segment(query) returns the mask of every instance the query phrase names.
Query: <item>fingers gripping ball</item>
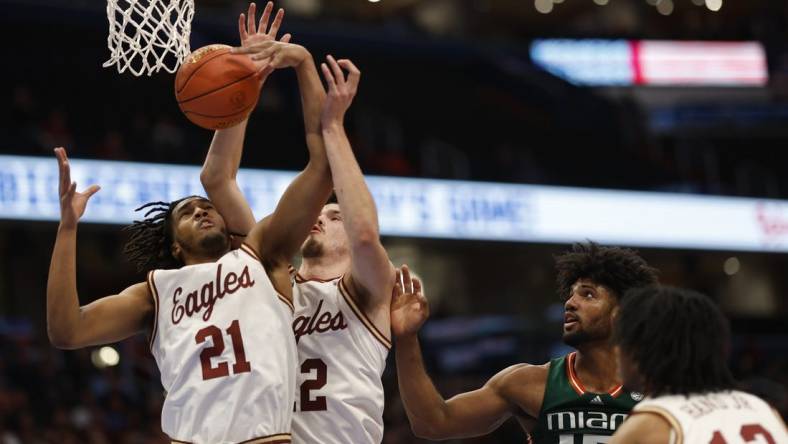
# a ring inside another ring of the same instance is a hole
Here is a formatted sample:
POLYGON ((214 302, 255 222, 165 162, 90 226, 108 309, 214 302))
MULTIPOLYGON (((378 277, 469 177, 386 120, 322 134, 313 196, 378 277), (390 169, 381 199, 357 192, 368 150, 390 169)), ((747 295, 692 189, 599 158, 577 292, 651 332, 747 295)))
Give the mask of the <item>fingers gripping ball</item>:
POLYGON ((248 55, 230 53, 231 46, 215 44, 199 48, 189 55, 178 71, 175 80, 175 93, 179 107, 189 120, 201 127, 208 129, 222 129, 234 126, 246 119, 256 105, 259 97, 261 84, 257 69, 248 55))

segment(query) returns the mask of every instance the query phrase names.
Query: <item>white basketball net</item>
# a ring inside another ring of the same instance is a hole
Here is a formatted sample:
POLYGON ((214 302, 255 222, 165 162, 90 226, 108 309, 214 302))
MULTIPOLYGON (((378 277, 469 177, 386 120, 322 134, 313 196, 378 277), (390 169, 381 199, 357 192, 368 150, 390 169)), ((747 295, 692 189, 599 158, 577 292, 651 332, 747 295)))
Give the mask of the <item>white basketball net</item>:
POLYGON ((194 0, 108 0, 107 11, 109 26, 108 46, 111 56, 102 66, 107 67, 115 65, 120 73, 128 70, 136 76, 144 74, 150 75, 162 68, 171 73, 176 71, 186 56, 190 53, 189 38, 194 10, 194 0))

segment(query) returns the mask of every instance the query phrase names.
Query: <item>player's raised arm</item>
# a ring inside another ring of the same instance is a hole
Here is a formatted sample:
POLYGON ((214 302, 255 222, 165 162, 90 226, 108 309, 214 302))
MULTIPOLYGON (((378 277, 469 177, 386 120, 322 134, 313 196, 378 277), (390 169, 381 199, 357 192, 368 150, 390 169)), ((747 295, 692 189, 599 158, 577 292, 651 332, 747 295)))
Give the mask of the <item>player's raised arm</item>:
POLYGON ((289 262, 307 237, 331 191, 331 180, 326 152, 320 136, 317 132, 319 111, 325 98, 325 93, 320 82, 311 54, 302 46, 280 41, 266 41, 247 48, 241 48, 240 52, 249 52, 253 59, 266 60, 274 70, 292 66, 296 71, 302 98, 304 118, 307 134, 307 146, 310 156, 307 166, 294 180, 285 191, 272 214, 258 224, 253 231, 257 235, 247 241, 260 251, 261 257, 268 260, 281 260, 289 262))
POLYGON ((363 294, 365 310, 373 311, 373 319, 380 317, 384 319, 383 323, 388 325, 388 310, 395 273, 387 254, 380 241, 378 219, 376 205, 364 179, 362 172, 356 160, 344 129, 344 116, 357 91, 361 73, 350 60, 336 60, 329 55, 326 62, 320 65, 328 87, 328 95, 322 113, 322 131, 335 191, 341 212, 342 220, 351 246, 352 270, 350 277, 350 287, 363 294), (342 69, 348 70, 347 79, 342 69), (375 316, 375 311, 380 311, 381 316, 375 316))
MULTIPOLYGON (((256 222, 249 204, 239 188, 236 179, 243 151, 243 146, 248 119, 233 127, 215 131, 213 139, 200 174, 202 184, 210 198, 225 221, 230 233, 245 236, 254 226, 256 222)), ((241 46, 247 48, 254 44, 275 39, 285 12, 280 8, 269 27, 269 21, 273 6, 273 2, 268 2, 260 19, 258 28, 256 21, 256 5, 251 3, 246 14, 240 14, 238 23, 241 46)), ((261 82, 265 81, 272 68, 268 66, 267 59, 256 62, 261 70, 260 77, 261 82)), ((287 34, 282 37, 283 42, 289 41, 291 35, 287 34)))
MULTIPOLYGON (((307 137, 310 156, 308 164, 286 189, 272 214, 258 223, 249 235, 247 242, 259 251, 262 258, 267 261, 283 261, 289 263, 307 236, 310 229, 316 221, 321 209, 331 192, 331 180, 324 148, 314 135, 307 137)), ((280 42, 266 42, 262 49, 266 51, 264 57, 269 57, 272 65, 276 68, 292 66, 296 68, 305 103, 304 112, 308 113, 322 102, 324 93, 321 86, 318 90, 314 85, 320 85, 312 57, 306 49, 301 46, 280 42)))
POLYGON ((245 132, 248 120, 246 120, 236 126, 228 129, 216 131, 200 175, 201 182, 207 194, 225 220, 230 233, 245 236, 255 224, 254 216, 248 202, 241 192, 236 180, 236 176, 240 163, 245 132))
POLYGON ((502 371, 492 378, 480 389, 458 395, 448 400, 444 399, 434 386, 425 369, 417 336, 418 331, 429 316, 429 307, 418 278, 412 278, 406 265, 397 274, 394 294, 391 306, 391 326, 395 341, 395 352, 400 395, 413 431, 419 437, 434 440, 478 436, 493 431, 518 411, 505 395, 515 378, 527 384, 522 377, 523 366, 513 366, 502 371))
POLYGON ((239 25, 242 46, 233 50, 237 53, 250 55, 255 62, 259 63, 264 75, 276 69, 292 67, 296 70, 302 99, 307 145, 310 155, 309 163, 285 191, 273 213, 255 225, 250 208, 237 185, 235 178, 240 162, 245 126, 230 133, 219 131, 214 139, 201 178, 211 199, 215 202, 220 213, 227 218, 230 231, 245 233, 255 231, 247 239, 248 243, 258 250, 262 258, 268 261, 281 261, 288 262, 297 251, 317 217, 322 206, 330 193, 331 184, 325 151, 319 132, 319 117, 325 95, 311 55, 303 46, 288 43, 291 35, 285 34, 279 42, 275 40, 284 12, 280 8, 268 30, 264 29, 274 5, 269 1, 262 15, 259 28, 255 27, 255 5, 251 4, 247 16, 241 15, 239 25))
POLYGON ((277 42, 276 36, 284 15, 284 10, 280 8, 267 32, 263 31, 263 24, 267 22, 273 7, 273 2, 268 2, 261 18, 259 28, 255 32, 255 5, 251 2, 245 24, 243 13, 239 20, 239 28, 242 44, 241 48, 235 48, 233 52, 239 54, 249 54, 253 61, 260 65, 263 73, 286 67, 294 67, 297 76, 301 98, 307 146, 311 156, 317 157, 325 156, 322 137, 320 130, 320 119, 323 105, 326 95, 317 73, 313 58, 309 52, 302 46, 289 43, 291 38, 291 34, 286 34, 277 42))
POLYGON ((61 216, 49 271, 47 286, 47 321, 48 335, 52 344, 58 348, 71 349, 94 345, 119 341, 144 330, 145 322, 153 311, 151 296, 145 283, 136 284, 115 295, 100 299, 83 307, 79 306, 76 284, 76 239, 78 220, 83 215, 89 198, 100 189, 95 184, 81 193, 76 191, 76 183, 71 181, 69 164, 64 148, 56 148, 55 152, 59 166, 59 189, 61 216))

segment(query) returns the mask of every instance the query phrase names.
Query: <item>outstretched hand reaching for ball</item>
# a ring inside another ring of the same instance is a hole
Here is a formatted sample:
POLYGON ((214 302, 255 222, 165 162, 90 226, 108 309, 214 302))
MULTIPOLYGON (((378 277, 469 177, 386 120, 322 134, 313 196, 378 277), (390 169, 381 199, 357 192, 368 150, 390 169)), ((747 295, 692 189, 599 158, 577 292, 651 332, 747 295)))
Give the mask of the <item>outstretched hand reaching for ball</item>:
POLYGON ((264 9, 258 25, 256 18, 256 4, 251 2, 246 15, 242 13, 239 18, 238 24, 241 47, 233 48, 233 53, 240 54, 248 54, 260 71, 262 76, 266 76, 276 69, 296 66, 310 54, 300 45, 290 44, 291 34, 285 33, 278 42, 276 36, 282 23, 284 15, 284 10, 280 8, 269 25, 269 22, 273 8, 273 2, 269 1, 264 9))
POLYGON ((342 125, 345 113, 355 97, 360 79, 361 72, 350 60, 346 59, 335 60, 331 55, 327 55, 327 63, 321 63, 321 70, 328 86, 328 94, 323 106, 321 120, 324 127, 334 124, 342 125), (346 79, 343 68, 349 72, 346 79))
MULTIPOLYGON (((269 26, 269 21, 273 7, 273 2, 269 1, 263 11, 258 25, 256 22, 256 3, 250 3, 247 14, 242 13, 240 14, 238 23, 241 46, 246 47, 265 41, 276 40, 276 36, 282 23, 284 15, 284 9, 280 8, 277 12, 269 26)), ((287 40, 289 41, 290 35, 285 33, 287 40)))
POLYGON ((89 187, 81 193, 76 191, 76 182, 71 182, 70 169, 70 165, 64 147, 58 147, 53 150, 57 158, 59 169, 59 193, 61 212, 61 227, 68 228, 72 228, 76 227, 78 221, 84 213, 89 198, 101 188, 97 185, 93 185, 89 187))

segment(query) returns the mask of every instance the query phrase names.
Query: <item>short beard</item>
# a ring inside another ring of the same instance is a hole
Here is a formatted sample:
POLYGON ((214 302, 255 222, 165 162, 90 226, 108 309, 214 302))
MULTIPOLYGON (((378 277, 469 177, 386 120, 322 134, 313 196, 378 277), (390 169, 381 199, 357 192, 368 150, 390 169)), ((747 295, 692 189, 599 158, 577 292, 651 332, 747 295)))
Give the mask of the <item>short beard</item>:
POLYGON ((213 257, 218 257, 229 251, 230 241, 229 236, 223 233, 216 233, 205 236, 198 242, 203 254, 213 257))
POLYGON ((313 238, 309 237, 303 246, 301 252, 303 258, 313 258, 320 257, 324 254, 324 250, 323 245, 313 238))
POLYGON ((570 346, 574 348, 577 348, 591 339, 590 335, 583 331, 577 331, 579 332, 574 332, 563 335, 562 340, 565 344, 570 346))

